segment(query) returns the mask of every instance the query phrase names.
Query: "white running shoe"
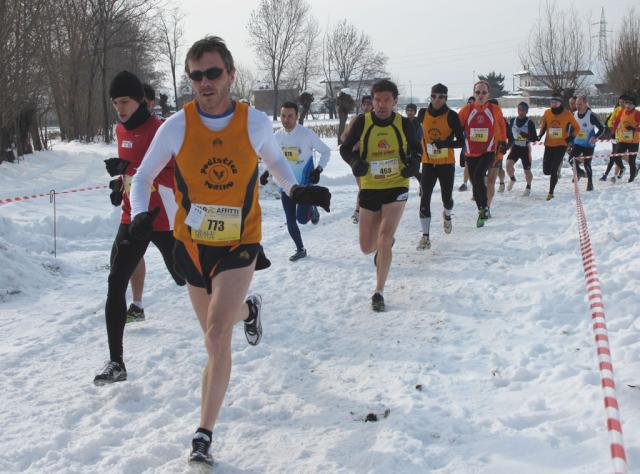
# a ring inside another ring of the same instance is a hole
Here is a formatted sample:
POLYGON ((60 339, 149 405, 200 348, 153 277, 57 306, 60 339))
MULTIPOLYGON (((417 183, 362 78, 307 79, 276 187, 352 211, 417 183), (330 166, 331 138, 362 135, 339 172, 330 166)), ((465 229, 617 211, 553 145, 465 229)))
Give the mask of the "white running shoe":
POLYGON ((248 296, 245 302, 247 303, 249 310, 249 316, 244 322, 244 329, 246 338, 249 344, 254 346, 260 343, 262 335, 261 312, 261 306, 262 300, 261 296, 257 294, 253 294, 248 296))
POLYGON ((507 190, 510 191, 511 191, 516 181, 512 179, 510 179, 508 184, 507 185, 507 190))
POLYGON ((431 247, 431 243, 428 235, 423 235, 420 240, 418 246, 417 244, 416 250, 421 250, 430 249, 431 247))
POLYGON ((531 189, 530 188, 526 188, 521 196, 526 197, 530 196, 531 189))
POLYGON ((505 183, 499 183, 499 185, 498 192, 503 193, 505 190, 505 183))
POLYGON ((444 211, 443 212, 443 222, 444 232, 449 235, 452 231, 452 222, 451 215, 446 215, 444 211))

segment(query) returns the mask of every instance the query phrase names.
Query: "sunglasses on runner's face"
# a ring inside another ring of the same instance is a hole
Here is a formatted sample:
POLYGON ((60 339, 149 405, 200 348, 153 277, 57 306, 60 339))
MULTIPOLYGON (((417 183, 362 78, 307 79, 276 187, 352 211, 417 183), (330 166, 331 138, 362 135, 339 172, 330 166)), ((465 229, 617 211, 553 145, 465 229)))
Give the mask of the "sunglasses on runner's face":
POLYGON ((443 94, 431 94, 431 99, 446 99, 447 97, 447 95, 443 94))
POLYGON ((214 80, 221 76, 224 71, 224 69, 217 67, 213 67, 204 71, 196 70, 189 72, 189 78, 193 81, 198 82, 202 81, 204 77, 210 80, 214 80))
POLYGON ((487 95, 488 93, 488 91, 482 90, 476 90, 475 93, 477 95, 487 95))

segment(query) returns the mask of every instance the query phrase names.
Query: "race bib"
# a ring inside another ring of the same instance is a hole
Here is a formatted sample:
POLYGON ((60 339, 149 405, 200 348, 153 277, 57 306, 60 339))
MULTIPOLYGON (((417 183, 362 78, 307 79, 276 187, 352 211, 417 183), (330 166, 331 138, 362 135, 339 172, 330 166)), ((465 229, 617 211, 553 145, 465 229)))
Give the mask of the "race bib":
POLYGON ((625 131, 620 133, 620 138, 623 140, 633 140, 634 134, 634 132, 632 131, 625 131))
POLYGON ((515 140, 514 143, 517 146, 523 147, 527 145, 527 141, 525 140, 515 140))
POLYGON ((562 133, 562 128, 550 128, 548 134, 549 132, 549 137, 552 139, 561 139, 563 138, 562 133))
POLYGON ((580 131, 577 137, 578 139, 583 141, 587 139, 588 135, 589 134, 585 131, 580 131))
POLYGON ((471 128, 470 133, 470 140, 473 142, 487 142, 489 137, 489 129, 487 128, 471 128))
POLYGON ((371 168, 371 174, 374 179, 386 179, 395 176, 399 174, 399 161, 397 157, 392 159, 371 162, 370 166, 371 168))
POLYGON ((449 149, 447 148, 443 148, 439 149, 430 144, 427 144, 427 152, 430 158, 434 160, 438 160, 445 159, 449 157, 449 149))
POLYGON ((193 204, 187 217, 184 222, 191 227, 191 235, 194 240, 216 243, 221 242, 236 241, 240 240, 242 220, 242 213, 240 207, 233 207, 217 205, 211 205, 193 204))
POLYGON ((282 151, 287 160, 296 162, 300 160, 300 151, 298 147, 282 147, 282 151))

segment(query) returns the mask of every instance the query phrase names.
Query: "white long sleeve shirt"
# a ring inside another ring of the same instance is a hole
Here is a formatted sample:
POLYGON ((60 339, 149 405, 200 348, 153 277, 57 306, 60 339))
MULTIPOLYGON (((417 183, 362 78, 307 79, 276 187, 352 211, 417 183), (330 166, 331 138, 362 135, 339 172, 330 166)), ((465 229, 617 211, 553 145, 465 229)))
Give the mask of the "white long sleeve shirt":
MULTIPOLYGON (((177 156, 182 146, 185 134, 186 124, 184 112, 181 110, 169 118, 158 130, 146 153, 144 158, 133 179, 131 193, 132 217, 148 210, 148 203, 150 196, 150 190, 154 179, 166 165, 173 156, 177 156)), ((291 187, 298 183, 281 150, 274 137, 272 123, 267 114, 249 107, 248 114, 248 133, 250 141, 256 153, 263 161, 280 186, 289 194, 291 187)), ((235 112, 235 108, 231 112, 217 116, 208 115, 200 112, 200 117, 204 125, 211 130, 218 131, 226 128, 235 112)))
POLYGON ((320 158, 317 165, 324 169, 329 161, 331 154, 330 148, 312 131, 298 124, 297 124, 290 132, 283 128, 277 131, 275 135, 276 139, 288 161, 288 163, 299 183, 304 184, 308 183, 308 175, 314 169, 313 154, 314 149, 320 153, 320 158))

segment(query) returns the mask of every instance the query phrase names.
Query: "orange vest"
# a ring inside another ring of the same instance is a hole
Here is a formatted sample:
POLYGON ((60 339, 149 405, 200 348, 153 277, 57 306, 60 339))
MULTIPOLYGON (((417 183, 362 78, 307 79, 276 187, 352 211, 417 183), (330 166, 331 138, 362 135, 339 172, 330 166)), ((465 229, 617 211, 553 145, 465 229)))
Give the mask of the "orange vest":
POLYGON ((545 146, 550 147, 567 146, 567 139, 569 136, 568 130, 570 125, 572 128, 572 135, 577 136, 580 131, 580 126, 574 117, 573 113, 566 109, 565 109, 558 115, 552 113, 551 109, 548 109, 544 112, 541 124, 541 128, 546 126, 545 146))
POLYGON ((178 206, 174 226, 174 237, 186 244, 195 243, 213 246, 235 246, 242 244, 259 243, 261 239, 261 212, 258 200, 258 158, 249 139, 247 124, 249 110, 247 104, 236 102, 234 113, 227 127, 219 131, 212 131, 202 123, 195 101, 191 101, 184 106, 186 126, 183 144, 175 160, 175 196, 178 206))
POLYGON ((421 162, 424 163, 437 165, 442 164, 454 164, 455 160, 453 148, 447 148, 439 149, 436 153, 430 146, 434 141, 445 140, 451 136, 453 132, 448 123, 448 117, 449 111, 438 116, 433 116, 427 111, 424 116, 422 123, 423 137, 422 135, 423 146, 423 150, 421 162))
POLYGON ((626 109, 622 109, 618 114, 615 121, 616 125, 616 137, 619 143, 636 143, 640 142, 640 113, 638 110, 634 109, 630 111, 626 109), (636 128, 635 132, 626 129, 627 126, 631 126, 636 128))

